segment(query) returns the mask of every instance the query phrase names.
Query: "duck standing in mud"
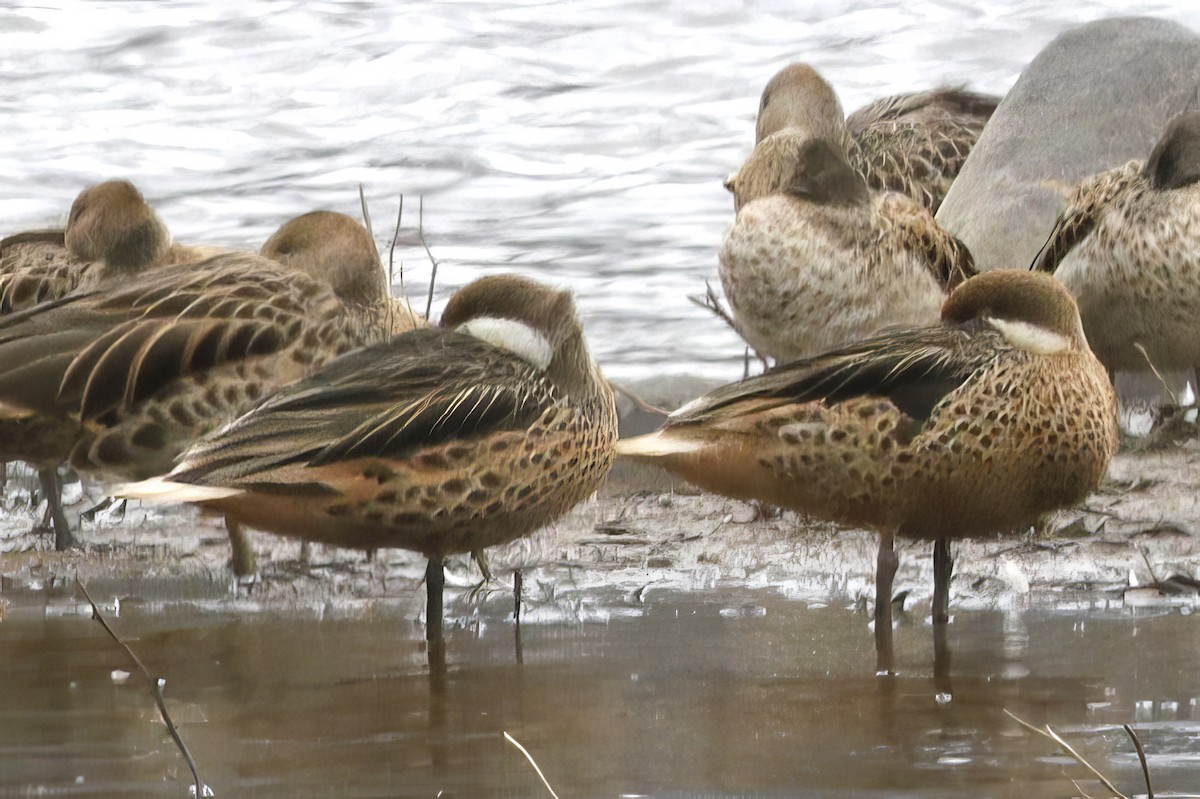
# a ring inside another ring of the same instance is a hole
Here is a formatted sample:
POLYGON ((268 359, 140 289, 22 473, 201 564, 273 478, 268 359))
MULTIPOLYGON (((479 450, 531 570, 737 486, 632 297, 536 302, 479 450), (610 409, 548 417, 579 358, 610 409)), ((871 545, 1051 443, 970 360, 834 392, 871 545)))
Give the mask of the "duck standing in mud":
POLYGON ((871 527, 880 533, 875 610, 876 663, 881 674, 894 671, 891 616, 892 582, 898 562, 893 547, 894 535, 934 542, 934 607, 935 653, 943 656, 952 566, 949 543, 954 538, 1010 533, 1026 529, 1042 514, 1080 501, 1099 484, 1116 449, 1118 437, 1116 397, 1102 365, 1089 348, 1074 300, 1062 285, 1042 274, 1001 270, 970 278, 946 300, 937 325, 899 329, 714 390, 673 413, 660 431, 619 442, 619 455, 657 464, 704 489, 736 498, 760 500, 840 523, 871 527))
POLYGON ((120 488, 124 496, 197 503, 260 530, 345 547, 410 549, 427 557, 427 638, 442 638, 443 561, 447 555, 477 551, 525 536, 564 514, 598 488, 612 465, 617 432, 613 391, 589 353, 571 294, 512 274, 480 278, 454 294, 436 327, 415 330, 339 358, 306 379, 276 393, 236 421, 196 442, 166 477, 120 488))

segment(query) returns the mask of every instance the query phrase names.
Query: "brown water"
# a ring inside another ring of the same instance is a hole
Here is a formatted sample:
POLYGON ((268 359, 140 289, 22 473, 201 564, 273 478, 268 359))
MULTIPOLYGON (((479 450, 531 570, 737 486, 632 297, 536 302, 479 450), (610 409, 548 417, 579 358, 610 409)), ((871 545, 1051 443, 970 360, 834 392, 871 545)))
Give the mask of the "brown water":
MULTIPOLYGON (((359 614, 221 610, 224 585, 170 582, 115 585, 93 580, 93 594, 127 596, 114 627, 156 675, 165 676, 168 704, 205 780, 220 797, 347 796, 548 797, 525 758, 501 736, 505 730, 526 746, 562 797, 996 796, 1049 797, 1076 795, 1072 777, 1099 796, 1085 771, 1044 739, 1023 732, 1004 709, 1036 724, 1049 723, 1128 793, 1145 793, 1132 747, 1119 725, 1133 719, 1146 746, 1159 792, 1200 785, 1199 624, 1178 612, 965 612, 950 626, 954 658, 952 702, 938 703, 930 672, 930 632, 917 613, 896 632, 901 678, 881 681, 870 673, 872 641, 865 616, 845 606, 788 601, 769 589, 654 594, 632 613, 613 613, 605 623, 524 625, 519 641, 499 605, 487 605, 474 627, 449 633, 444 670, 429 666, 421 631, 407 608, 379 608, 359 614)), ((151 689, 136 673, 117 685, 110 672, 134 668, 68 588, 26 590, 9 587, 0 645, 0 796, 187 796, 188 772, 158 717, 151 689)))

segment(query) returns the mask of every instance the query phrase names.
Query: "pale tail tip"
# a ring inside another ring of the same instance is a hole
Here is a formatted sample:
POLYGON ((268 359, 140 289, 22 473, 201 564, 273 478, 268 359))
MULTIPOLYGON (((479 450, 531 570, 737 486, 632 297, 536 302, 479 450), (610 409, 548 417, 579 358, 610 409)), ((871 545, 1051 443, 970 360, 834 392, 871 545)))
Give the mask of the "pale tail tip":
POLYGON ((616 450, 618 456, 633 458, 652 459, 695 452, 703 447, 703 443, 692 440, 681 440, 670 436, 666 436, 661 431, 653 433, 617 441, 616 450))
POLYGON ((162 478, 153 478, 143 481, 113 485, 110 489, 114 497, 137 499, 148 501, 166 503, 199 502, 221 499, 242 493, 240 489, 197 485, 170 481, 162 478))

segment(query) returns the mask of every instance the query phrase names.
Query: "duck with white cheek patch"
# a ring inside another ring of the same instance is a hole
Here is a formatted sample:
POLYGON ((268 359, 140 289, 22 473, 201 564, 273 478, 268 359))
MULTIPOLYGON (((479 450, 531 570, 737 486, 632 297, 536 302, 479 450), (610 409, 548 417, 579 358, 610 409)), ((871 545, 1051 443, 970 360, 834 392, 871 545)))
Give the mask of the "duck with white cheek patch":
POLYGON ((658 432, 620 442, 617 454, 657 464, 703 488, 732 497, 759 500, 845 524, 866 526, 880 532, 875 615, 878 672, 893 673, 891 608, 892 583, 898 562, 892 546, 895 535, 934 542, 934 592, 935 672, 948 672, 945 626, 948 620, 951 539, 1024 531, 1043 513, 1079 502, 1098 485, 1117 446, 1117 402, 1104 368, 1088 347, 1075 303, 1064 287, 1045 274, 997 270, 967 280, 944 302, 940 324, 897 330, 718 389, 675 412, 658 432))
POLYGON ((438 328, 418 329, 343 356, 306 379, 268 398, 257 408, 189 448, 166 477, 121 487, 122 495, 198 503, 260 530, 339 546, 371 549, 399 546, 427 556, 427 639, 442 638, 443 559, 448 555, 476 551, 527 535, 564 514, 598 488, 614 460, 617 425, 613 391, 591 356, 570 294, 512 274, 478 279, 460 290, 448 303, 438 328))

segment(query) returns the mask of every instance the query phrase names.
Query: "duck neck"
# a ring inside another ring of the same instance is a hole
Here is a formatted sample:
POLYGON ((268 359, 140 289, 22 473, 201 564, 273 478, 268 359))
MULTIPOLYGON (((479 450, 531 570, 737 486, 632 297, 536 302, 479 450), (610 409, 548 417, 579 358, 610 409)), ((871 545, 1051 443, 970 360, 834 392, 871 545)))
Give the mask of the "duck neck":
POLYGON ((611 388, 588 350, 582 331, 573 332, 569 339, 560 346, 547 368, 547 373, 556 385, 561 386, 568 395, 577 398, 581 401, 594 398, 606 392, 611 393, 611 388))

